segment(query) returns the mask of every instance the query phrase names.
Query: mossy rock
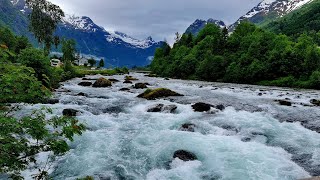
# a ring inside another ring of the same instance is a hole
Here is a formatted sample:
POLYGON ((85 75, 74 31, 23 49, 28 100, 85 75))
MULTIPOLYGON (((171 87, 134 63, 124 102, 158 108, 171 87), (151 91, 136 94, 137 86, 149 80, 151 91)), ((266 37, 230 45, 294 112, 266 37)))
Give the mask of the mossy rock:
POLYGON ((138 96, 138 97, 143 98, 150 100, 153 100, 159 98, 173 96, 183 96, 183 95, 173 91, 169 89, 163 88, 159 88, 157 89, 153 89, 155 90, 149 89, 148 89, 143 93, 139 95, 138 96))
POLYGON ((132 81, 137 81, 138 79, 131 76, 125 76, 125 80, 132 81))
POLYGON ((104 78, 100 77, 102 78, 100 78, 97 80, 96 81, 93 85, 92 87, 108 87, 112 86, 111 80, 110 82, 108 79, 104 78))

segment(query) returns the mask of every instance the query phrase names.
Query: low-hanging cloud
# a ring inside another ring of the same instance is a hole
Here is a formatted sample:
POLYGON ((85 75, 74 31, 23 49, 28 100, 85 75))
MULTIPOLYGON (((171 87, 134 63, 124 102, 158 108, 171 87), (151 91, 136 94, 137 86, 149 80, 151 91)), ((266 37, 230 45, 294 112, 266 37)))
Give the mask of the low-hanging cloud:
POLYGON ((160 0, 89 0, 49 0, 52 2, 61 6, 66 13, 73 14, 80 16, 88 16, 94 20, 96 24, 102 26, 107 30, 116 30, 127 34, 137 38, 143 39, 150 36, 157 40, 167 39, 170 43, 173 39, 175 32, 184 32, 187 27, 197 19, 207 19, 211 18, 225 21, 228 24, 235 22, 240 16, 244 14, 254 6, 258 4, 261 0, 160 0))

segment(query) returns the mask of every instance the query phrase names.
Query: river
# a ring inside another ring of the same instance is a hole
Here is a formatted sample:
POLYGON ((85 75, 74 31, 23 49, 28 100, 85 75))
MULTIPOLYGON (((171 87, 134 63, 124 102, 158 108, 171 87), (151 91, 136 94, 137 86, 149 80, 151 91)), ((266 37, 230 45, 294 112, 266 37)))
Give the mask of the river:
MULTIPOLYGON (((225 180, 269 180, 273 179, 286 180, 292 180, 320 175, 320 107, 311 106, 310 99, 319 99, 320 91, 312 90, 299 90, 283 88, 190 81, 146 77, 142 74, 130 74, 141 82, 148 82, 150 88, 165 87, 184 95, 183 97, 173 97, 150 101, 136 97, 145 90, 131 88, 130 92, 118 91, 122 88, 132 86, 122 83, 124 75, 111 76, 121 81, 108 88, 83 87, 76 85, 83 80, 78 78, 63 83, 62 87, 53 95, 61 101, 57 104, 25 106, 19 114, 27 114, 30 110, 45 106, 53 109, 53 115, 62 115, 62 110, 68 108, 79 110, 77 118, 89 128, 82 136, 77 136, 74 141, 70 142, 71 150, 65 155, 55 160, 50 171, 52 179, 63 180, 74 179, 89 176, 102 180, 120 180, 124 179, 133 180, 195 180, 199 179, 210 180, 218 179, 225 180), (191 105, 197 102, 203 102, 215 105, 222 104, 227 108, 222 111, 214 110, 207 112, 194 112, 191 105), (155 112, 147 112, 147 108, 160 103, 167 105, 177 105, 176 113, 155 112), (173 160, 173 153, 178 150, 184 150, 194 153, 199 160, 185 162, 177 158, 173 160), (191 123, 195 125, 194 132, 181 131, 181 125, 185 123, 191 123), (285 99, 293 103, 292 106, 283 106, 274 100, 285 99), (76 96, 81 92, 87 96, 76 96)), ((48 154, 42 154, 37 158, 41 161, 48 154)), ((26 176, 30 174, 32 170, 22 173, 26 176)), ((101 76, 90 76, 90 78, 96 78, 101 76)))

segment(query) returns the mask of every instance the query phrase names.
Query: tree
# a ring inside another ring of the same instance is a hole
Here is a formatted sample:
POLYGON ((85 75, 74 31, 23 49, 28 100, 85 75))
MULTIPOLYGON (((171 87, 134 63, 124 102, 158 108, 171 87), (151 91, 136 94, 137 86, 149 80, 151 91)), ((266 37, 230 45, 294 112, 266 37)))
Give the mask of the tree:
POLYGON ((52 3, 45 0, 26 0, 26 3, 28 7, 32 9, 32 11, 30 15, 29 14, 30 24, 30 31, 34 33, 35 36, 39 43, 44 44, 44 48, 45 54, 47 54, 48 55, 51 48, 51 45, 54 41, 54 33, 58 24, 64 16, 64 12, 61 10, 59 6, 52 4, 52 3))
POLYGON ((18 57, 18 62, 29 67, 33 68, 35 72, 35 75, 39 81, 40 81, 47 87, 49 87, 50 81, 48 77, 50 76, 50 61, 49 59, 41 50, 33 48, 28 48, 23 50, 22 50, 18 57))
POLYGON ((63 62, 70 62, 74 61, 76 52, 76 44, 75 40, 71 39, 69 40, 63 40, 62 43, 62 50, 63 56, 62 58, 63 62))
POLYGON ((89 63, 91 67, 95 66, 97 62, 96 61, 95 59, 91 58, 88 60, 88 64, 89 63))
POLYGON ((104 60, 102 58, 99 63, 99 67, 104 67, 104 60))

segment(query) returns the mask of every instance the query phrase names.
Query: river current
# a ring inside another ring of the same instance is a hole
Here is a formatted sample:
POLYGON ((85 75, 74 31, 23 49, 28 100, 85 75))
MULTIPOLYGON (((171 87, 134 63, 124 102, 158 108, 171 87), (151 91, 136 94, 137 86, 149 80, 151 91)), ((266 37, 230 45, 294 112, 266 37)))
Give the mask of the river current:
MULTIPOLYGON (((172 97, 155 100, 147 100, 136 97, 145 90, 132 88, 130 84, 123 84, 124 75, 118 75, 111 77, 121 81, 115 83, 109 88, 82 87, 77 84, 83 80, 78 78, 63 83, 62 87, 55 92, 54 96, 60 100, 59 104, 26 106, 18 113, 25 114, 34 109, 44 106, 52 108, 54 115, 62 116, 62 109, 71 108, 79 111, 77 118, 89 129, 81 136, 77 136, 74 141, 70 142, 71 150, 65 155, 56 159, 53 163, 50 172, 53 179, 62 180, 71 180, 87 176, 91 176, 99 180, 120 180, 124 179, 133 180, 195 180, 199 179, 210 180, 293 180, 320 175, 320 108, 311 105, 309 101, 314 98, 319 98, 320 91, 312 90, 298 90, 282 88, 178 80, 165 80, 161 78, 146 77, 142 74, 130 74, 141 82, 150 83, 149 88, 165 87, 184 95, 183 97, 172 97), (197 102, 203 102, 216 105, 222 104, 227 108, 222 111, 213 109, 209 112, 194 112, 191 105, 197 102), (146 112, 149 107, 160 103, 166 105, 174 105, 178 107, 175 113, 157 112, 146 112), (195 161, 183 161, 177 158, 173 160, 173 153, 178 150, 185 150, 193 153, 199 158, 195 161), (181 124, 190 123, 195 125, 194 132, 181 131, 181 124), (284 107, 274 100, 286 99, 294 104, 284 107), (118 90, 125 87, 129 87, 131 92, 124 92, 118 90), (87 96, 77 96, 81 92, 87 96)), ((41 162, 48 154, 42 154, 38 158, 41 162)), ((26 177, 32 173, 31 169, 23 173, 26 177)), ((97 78, 102 76, 90 76, 90 78, 97 78)))

